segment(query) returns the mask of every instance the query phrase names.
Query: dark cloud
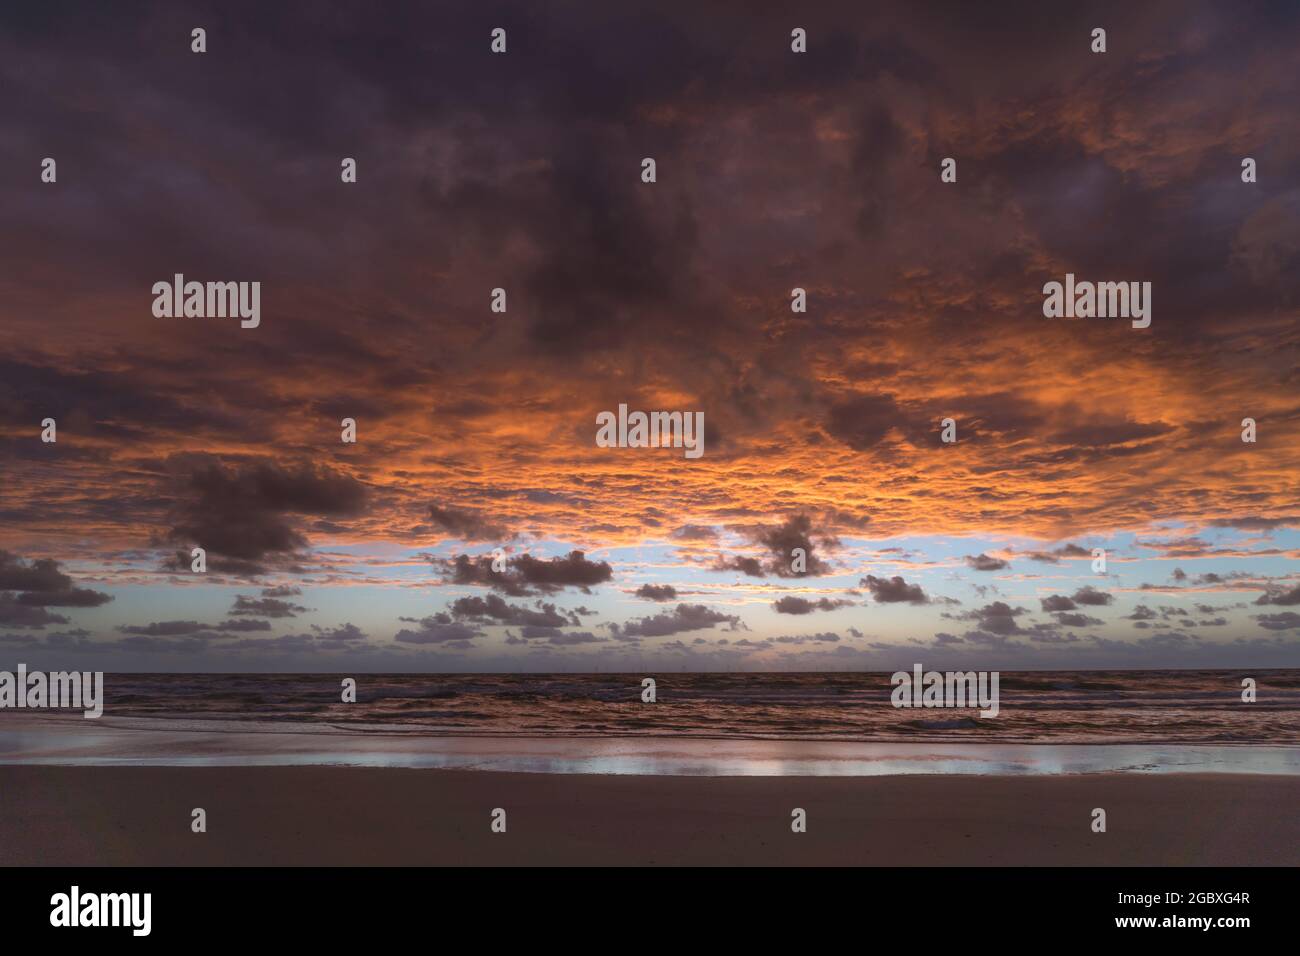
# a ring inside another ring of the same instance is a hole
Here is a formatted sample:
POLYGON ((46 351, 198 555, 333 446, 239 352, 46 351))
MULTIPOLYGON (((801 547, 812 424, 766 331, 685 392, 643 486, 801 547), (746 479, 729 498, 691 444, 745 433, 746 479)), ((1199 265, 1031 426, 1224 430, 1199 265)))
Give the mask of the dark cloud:
POLYGON ((1224 518, 1212 519, 1208 522, 1211 527, 1222 527, 1253 531, 1269 531, 1281 528, 1291 528, 1300 527, 1300 515, 1275 517, 1248 516, 1236 518, 1224 518))
POLYGON ((105 593, 83 588, 68 588, 63 590, 53 591, 34 591, 19 593, 18 598, 19 603, 34 606, 78 607, 96 607, 112 601, 113 597, 105 593))
POLYGON ((756 558, 745 556, 726 556, 718 555, 711 568, 716 571, 736 571, 754 577, 766 577, 766 571, 761 561, 756 558))
POLYGON ((485 598, 474 596, 457 599, 449 608, 452 618, 467 619, 483 624, 497 624, 528 625, 552 628, 581 624, 580 619, 576 612, 562 612, 553 604, 538 601, 534 609, 512 605, 496 595, 489 595, 485 598))
POLYGON ((1131 443, 1167 434, 1173 430, 1172 426, 1159 422, 1148 423, 1128 422, 1114 422, 1110 423, 1091 422, 1065 429, 1049 437, 1049 441, 1078 448, 1082 447, 1087 448, 1131 443))
POLYGON ((768 553, 765 558, 759 559, 748 556, 718 556, 713 566, 713 570, 734 570, 751 576, 762 577, 769 574, 779 577, 798 577, 822 575, 830 571, 830 566, 815 553, 818 543, 827 548, 839 546, 836 536, 814 529, 811 515, 796 513, 777 526, 749 526, 736 529, 752 543, 763 547, 768 553), (796 560, 801 557, 794 552, 802 550, 803 570, 794 570, 796 560))
POLYGON ((174 636, 192 634, 207 630, 209 626, 196 621, 188 620, 177 620, 173 621, 156 622, 146 625, 121 625, 116 629, 121 632, 127 634, 151 636, 174 636))
POLYGON ((1043 644, 1069 644, 1076 643, 1080 640, 1075 634, 1064 632, 1043 630, 1030 634, 1029 639, 1031 642, 1043 644))
POLYGON ((1287 589, 1271 590, 1257 598, 1254 604, 1259 605, 1274 605, 1289 606, 1300 605, 1300 584, 1287 589))
POLYGON ((1091 585, 1087 585, 1077 590, 1071 598, 1077 605, 1094 606, 1111 605, 1115 599, 1112 594, 1100 591, 1091 585))
POLYGON ((1052 595, 1048 597, 1040 600, 1042 610, 1048 612, 1063 612, 1075 610, 1076 606, 1074 601, 1068 597, 1063 595, 1052 595))
MULTIPOLYGON (((13 598, 18 604, 33 607, 97 607, 114 600, 111 595, 89 589, 75 587, 71 577, 59 570, 60 563, 51 559, 38 559, 30 563, 7 551, 0 550, 0 592, 11 591, 21 592, 13 598)), ((46 620, 54 623, 56 615, 46 620)))
POLYGON ((1269 614, 1258 615, 1254 616, 1260 627, 1272 630, 1286 630, 1300 628, 1300 613, 1288 611, 1269 614))
POLYGON ((459 555, 451 560, 434 559, 449 575, 448 583, 489 587, 515 597, 541 593, 554 593, 570 586, 589 594, 591 587, 612 580, 612 568, 606 561, 592 562, 587 559, 584 552, 575 550, 563 557, 539 559, 527 554, 512 556, 504 560, 504 571, 494 570, 492 555, 474 557, 459 555))
POLYGON ((243 595, 237 595, 233 605, 227 613, 233 616, 247 616, 273 618, 280 618, 291 617, 309 610, 305 607, 288 601, 275 598, 254 598, 243 595))
POLYGON ((1087 549, 1074 544, 1067 544, 1050 551, 1040 551, 1030 552, 1025 555, 1036 562, 1057 564, 1063 558, 1087 558, 1091 556, 1091 552, 1087 549))
POLYGON ((394 640, 400 643, 415 644, 444 644, 470 641, 482 635, 482 630, 454 621, 443 612, 419 620, 417 629, 402 628, 396 633, 394 640))
POLYGON ((1080 613, 1057 612, 1054 616, 1055 620, 1063 626, 1070 627, 1087 627, 1100 625, 1105 623, 1100 619, 1080 613))
MULTIPOLYGON (((1015 645, 1009 634, 1019 633, 1019 630, 1012 621, 1009 625, 1011 629, 1007 634, 996 633, 985 630, 974 630, 966 632, 963 636, 967 642, 996 650, 1002 652, 1006 652, 1015 645)), ((999 622, 1001 626, 1008 626, 1005 620, 999 622)))
POLYGON ((848 606, 852 606, 854 602, 849 600, 821 598, 816 600, 810 600, 796 596, 785 596, 774 602, 773 607, 777 613, 799 615, 807 614, 816 611, 831 611, 848 606))
POLYGON ((635 591, 636 596, 653 601, 669 601, 677 598, 677 590, 670 585, 657 585, 646 583, 635 591))
POLYGON ((211 627, 215 630, 224 633, 242 633, 268 631, 272 629, 271 623, 266 620, 245 617, 233 620, 225 620, 211 627))
POLYGON ((49 559, 38 559, 29 563, 7 551, 0 550, 0 591, 37 591, 44 592, 64 590, 71 586, 71 578, 58 570, 59 562, 49 559))
POLYGON ((874 600, 881 603, 899 603, 924 604, 929 603, 929 599, 919 585, 909 584, 899 575, 886 579, 868 575, 860 579, 860 584, 869 590, 874 600))
POLYGON ((496 571, 493 566, 493 559, 491 555, 484 555, 476 557, 461 554, 450 560, 429 557, 431 561, 442 568, 447 577, 444 583, 489 587, 499 590, 510 596, 525 596, 535 592, 524 583, 521 575, 510 570, 496 571))
POLYGON ((742 626, 739 617, 715 611, 703 605, 679 604, 673 611, 630 621, 623 624, 612 623, 608 626, 614 634, 622 638, 665 636, 713 627, 720 624, 727 624, 732 631, 742 626))
POLYGON ((584 552, 576 550, 566 556, 547 559, 538 559, 529 554, 524 554, 509 561, 510 566, 516 569, 527 584, 544 592, 554 592, 571 586, 585 593, 589 593, 591 587, 612 580, 612 568, 606 561, 592 562, 586 559, 584 552))
POLYGON ((964 560, 968 566, 974 570, 981 571, 994 571, 1008 568, 1010 563, 1005 560, 992 557, 980 552, 977 556, 966 556, 964 560))
POLYGON ((505 526, 491 521, 475 510, 434 505, 429 508, 429 518, 435 527, 457 539, 469 542, 476 541, 507 541, 514 537, 505 526))
POLYGON ((243 619, 224 621, 216 624, 208 624, 192 620, 176 620, 156 622, 145 625, 118 625, 117 630, 123 634, 154 637, 171 637, 196 634, 227 633, 251 633, 271 630, 270 621, 247 618, 243 619))
POLYGON ((12 594, 0 591, 0 628, 28 628, 41 629, 50 624, 68 624, 70 619, 57 614, 51 614, 42 607, 19 603, 12 594))
POLYGON ((349 622, 331 627, 323 627, 313 624, 310 636, 322 646, 327 649, 338 647, 351 646, 368 640, 367 635, 357 626, 349 622))
POLYGON ((718 536, 717 530, 711 526, 687 524, 676 529, 671 533, 670 537, 676 540, 691 541, 715 541, 718 536))
MULTIPOLYGON (((174 540, 196 545, 213 555, 241 562, 240 566, 255 574, 265 570, 265 559, 283 558, 307 546, 307 540, 293 516, 353 517, 362 514, 368 501, 365 486, 350 476, 325 467, 307 464, 285 467, 271 463, 231 466, 211 460, 190 471, 187 479, 193 496, 178 506, 169 536, 174 540)), ((181 568, 189 570, 189 554, 179 555, 181 568)))
POLYGON ((826 643, 838 643, 841 639, 838 634, 831 632, 821 632, 810 635, 778 636, 772 639, 772 644, 791 644, 796 645, 826 643))
MULTIPOLYGON (((977 621, 981 630, 999 636, 1023 632, 1015 620, 1026 612, 1024 608, 1012 607, 1001 601, 995 601, 964 616, 977 621)), ((967 639, 972 639, 969 633, 967 639)))
POLYGON ((261 594, 263 597, 274 598, 285 598, 299 596, 303 593, 300 587, 290 585, 280 585, 261 589, 261 594))
POLYGON ((45 415, 56 419, 60 432, 58 444, 63 444, 66 426, 75 423, 91 434, 120 441, 139 437, 139 429, 144 422, 161 432, 189 433, 202 428, 230 429, 232 435, 237 433, 236 423, 221 412, 215 403, 189 400, 155 391, 144 377, 109 368, 86 371, 59 368, 53 363, 0 359, 0 411, 12 411, 31 421, 40 421, 45 415))
POLYGON ((881 443, 892 430, 905 427, 905 416, 891 395, 855 395, 830 406, 826 422, 826 430, 831 436, 858 451, 871 450, 881 443))

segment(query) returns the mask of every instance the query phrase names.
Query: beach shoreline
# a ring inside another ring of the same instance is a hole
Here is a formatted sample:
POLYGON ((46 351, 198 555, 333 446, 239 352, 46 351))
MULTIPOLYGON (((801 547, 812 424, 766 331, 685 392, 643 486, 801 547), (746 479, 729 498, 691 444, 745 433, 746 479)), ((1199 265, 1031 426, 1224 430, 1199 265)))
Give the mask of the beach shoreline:
POLYGON ((116 767, 125 766, 338 766, 563 774, 721 776, 891 776, 903 774, 981 775, 1043 775, 1117 772, 1246 774, 1300 776, 1300 746, 1220 743, 1102 743, 932 740, 884 741, 677 737, 644 735, 566 736, 449 735, 414 732, 363 732, 317 723, 288 727, 274 722, 146 718, 103 718, 96 720, 46 714, 8 717, 0 721, 0 765, 116 767))
POLYGON ((619 865, 1269 866, 1300 865, 1300 816, 1284 808, 1300 806, 1300 776, 1114 773, 1028 776, 716 777, 514 773, 465 770, 294 766, 260 767, 134 767, 2 766, 0 770, 0 865, 73 866, 619 865), (807 832, 791 832, 792 810, 806 811, 807 832), (205 810, 207 832, 191 831, 193 809, 205 810), (506 833, 492 832, 492 812, 506 810, 506 833), (1107 832, 1091 829, 1095 808, 1106 810, 1107 832))

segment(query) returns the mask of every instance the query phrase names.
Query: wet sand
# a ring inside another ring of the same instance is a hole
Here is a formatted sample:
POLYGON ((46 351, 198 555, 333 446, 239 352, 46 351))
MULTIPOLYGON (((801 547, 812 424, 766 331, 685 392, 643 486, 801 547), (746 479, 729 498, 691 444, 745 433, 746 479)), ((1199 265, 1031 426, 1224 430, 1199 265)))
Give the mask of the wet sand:
POLYGON ((332 766, 493 771, 507 773, 674 775, 701 777, 772 775, 801 777, 924 774, 993 776, 1119 773, 1252 774, 1300 776, 1300 746, 1157 742, 1095 744, 1017 741, 978 742, 926 740, 891 741, 635 736, 586 736, 447 735, 412 732, 409 727, 341 727, 317 722, 110 717, 89 721, 67 715, 9 713, 0 718, 0 765, 237 767, 242 766, 332 766))
POLYGON ((296 766, 258 767, 136 767, 0 766, 0 865, 860 865, 1299 865, 1300 854, 1300 776, 1117 773, 1044 776, 717 777, 547 774, 449 770, 296 766), (791 833, 791 809, 807 810, 807 833, 791 833), (207 833, 191 832, 191 810, 206 809, 207 833), (1107 811, 1107 833, 1091 832, 1092 809, 1107 811), (490 832, 492 810, 506 809, 506 833, 490 832))

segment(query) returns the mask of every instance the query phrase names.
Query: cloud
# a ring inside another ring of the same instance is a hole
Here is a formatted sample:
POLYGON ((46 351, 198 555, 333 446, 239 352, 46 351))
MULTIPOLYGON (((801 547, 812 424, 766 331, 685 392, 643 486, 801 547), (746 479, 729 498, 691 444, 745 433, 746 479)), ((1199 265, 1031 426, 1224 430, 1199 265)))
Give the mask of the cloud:
POLYGON ((436 528, 446 532, 457 539, 469 542, 476 541, 507 541, 514 537, 505 526, 490 521, 474 510, 434 505, 429 507, 429 518, 436 528))
POLYGON ((825 547, 835 547, 840 543, 834 536, 814 529, 812 517, 806 514, 794 514, 778 525, 741 527, 736 529, 753 544, 762 546, 768 552, 763 560, 747 556, 717 557, 714 570, 736 570, 751 576, 762 577, 768 574, 784 578, 822 575, 830 571, 830 566, 815 553, 817 546, 814 537, 825 547), (803 570, 795 571, 796 551, 802 551, 803 570))
POLYGON ((1300 514, 1276 517, 1247 516, 1236 518, 1220 518, 1212 519, 1207 523, 1212 527, 1222 527, 1253 531, 1270 531, 1281 528, 1291 528, 1300 527, 1300 514))
POLYGON ((1288 611, 1269 614, 1257 615, 1253 616, 1260 626, 1270 630, 1284 630, 1300 628, 1300 613, 1288 611))
POLYGON ((233 620, 225 620, 209 627, 213 630, 225 633, 244 633, 266 631, 272 630, 272 626, 269 621, 246 617, 233 620))
POLYGON ((1034 643, 1054 645, 1079 643, 1079 637, 1073 633, 1042 630, 1031 634, 1028 639, 1034 643))
POLYGON ((732 631, 742 626, 740 617, 715 611, 703 605, 679 604, 673 611, 635 620, 622 624, 612 623, 608 625, 614 634, 622 638, 665 636, 713 627, 720 624, 727 624, 732 631))
MULTIPOLYGON (((281 559, 307 546, 307 540, 293 516, 353 517, 362 514, 368 501, 365 486, 352 477, 324 466, 305 464, 285 466, 269 462, 232 465, 209 459, 191 469, 187 477, 191 498, 177 505, 169 538, 201 547, 218 558, 231 559, 230 570, 251 576, 265 571, 267 559, 281 559)), ((189 571, 189 555, 181 551, 169 565, 189 571)), ((212 561, 213 568, 221 569, 220 561, 212 561)))
POLYGON ((874 600, 880 603, 899 603, 924 604, 929 603, 929 599, 919 585, 909 584, 899 575, 888 579, 868 575, 860 579, 860 584, 869 590, 874 600))
POLYGON ((482 635, 482 630, 454 621, 443 612, 418 620, 418 627, 414 629, 404 628, 399 630, 394 637, 395 642, 422 645, 470 641, 482 635))
POLYGON ((815 601, 796 596, 785 596, 774 602, 773 608, 777 613, 797 615, 802 615, 817 611, 832 611, 847 606, 851 606, 855 603, 849 600, 821 598, 815 601))
POLYGON ((300 587, 290 585, 278 585, 280 586, 266 587, 261 590, 262 597, 279 598, 283 598, 299 596, 303 593, 300 587))
POLYGON ((1050 551, 1039 551, 1029 552, 1025 555, 1032 560, 1042 563, 1058 564, 1062 558, 1087 558, 1091 556, 1091 552, 1087 549, 1074 544, 1067 544, 1050 551))
MULTIPOLYGON (((792 71, 783 11, 759 4, 729 31, 706 6, 633 3, 598 17, 575 5, 519 17, 527 42, 498 59, 440 27, 439 10, 413 4, 379 18, 358 7, 221 8, 221 35, 259 37, 221 84, 185 69, 160 86, 151 58, 79 56, 90 48, 122 51, 160 26, 143 7, 106 19, 32 15, 0 43, 7 143, 17 155, 73 154, 84 171, 35 198, 23 176, 0 180, 8 349, 0 359, 0 544, 89 570, 74 586, 0 588, 5 634, 37 637, 63 626, 213 617, 232 575, 309 575, 315 605, 338 610, 360 593, 445 605, 465 592, 511 600, 617 580, 623 600, 649 579, 720 594, 716 608, 765 624, 790 562, 788 548, 739 531, 800 514, 847 541, 813 553, 854 580, 872 570, 892 638, 931 633, 945 593, 1012 599, 943 574, 953 545, 1039 570, 1088 559, 1082 544, 1166 535, 1165 552, 1224 559, 1191 586, 1239 591, 1255 612, 1280 611, 1296 580, 1270 577, 1293 560, 1300 449, 1294 307, 1300 300, 1300 199, 1288 146, 1270 161, 1270 188, 1243 203, 1222 160, 1291 140, 1296 16, 1278 4, 1245 4, 1227 17, 1203 0, 1124 22, 1125 43, 1143 57, 1083 58, 1106 69, 1077 71, 1078 34, 1017 15, 999 16, 975 70, 962 42, 983 14, 956 4, 943 31, 923 5, 886 1, 877 31, 841 3, 814 54, 792 71), (457 534, 483 542, 499 531, 607 559, 610 578, 530 581, 514 564, 494 579, 475 557, 445 575, 484 590, 449 593, 419 579, 402 547, 457 534), (274 261, 262 327, 246 335, 217 320, 153 320, 139 291, 173 260, 194 278, 238 277, 274 261), (1157 286, 1153 336, 1104 322, 1036 322, 1045 279, 1139 276, 1157 286), (702 460, 594 448, 593 414, 619 404, 705 410, 708 439, 702 460), (339 229, 341 192, 334 171, 338 142, 366 142, 382 163, 339 229), (979 201, 955 203, 929 171, 952 142, 978 171, 979 201), (1216 554, 1241 531, 1277 537, 1278 555, 1216 554), (644 142, 653 142, 661 181, 647 187, 636 178, 644 142), (142 130, 209 145, 201 163, 142 130), (1241 444, 1236 426, 1247 411, 1264 423, 1256 446, 1241 444), (483 290, 509 286, 509 313, 489 313, 483 290), (188 573, 192 546, 207 546, 209 576, 188 573), (361 421, 359 445, 338 441, 342 416, 361 421), (56 416, 59 442, 40 443, 34 424, 56 416), (937 425, 955 417, 960 441, 942 446, 937 425), (787 294, 807 287, 809 312, 792 314, 787 294), (918 553, 885 555, 872 547, 902 539, 918 553), (1037 542, 1027 556, 996 549, 1005 541, 1037 542), (431 56, 446 82, 426 82, 431 56), (1230 578, 1231 559, 1253 576, 1230 578)), ((1186 663, 1190 644, 1096 650, 1087 637, 1050 662, 1186 663)), ((1295 641, 1197 654, 1195 661, 1297 663, 1295 641)), ((1043 614, 1102 613, 1069 597, 1082 579, 1012 594, 1065 603, 1043 614)), ((364 596, 353 619, 378 635, 380 613, 364 596)), ((1135 630, 1127 620, 1112 612, 1111 636, 1132 645, 1135 630)), ((1259 631, 1239 607, 1229 627, 1259 631)), ((484 654, 474 666, 530 662, 484 654)), ((1003 648, 962 639, 962 653, 1003 648)), ((297 607, 299 595, 261 593, 297 607)))
POLYGON ((344 647, 350 647, 368 640, 368 636, 357 626, 349 622, 345 622, 336 626, 328 627, 313 625, 309 636, 326 649, 344 647))
POLYGON ((515 597, 541 593, 554 593, 571 586, 587 594, 593 586, 612 580, 613 569, 606 561, 592 562, 587 559, 583 551, 575 550, 563 557, 539 559, 528 554, 516 555, 506 559, 502 572, 494 569, 492 556, 485 555, 474 558, 460 554, 450 561, 434 559, 450 575, 449 583, 490 587, 515 597))
POLYGON ((172 621, 157 622, 146 625, 121 625, 117 628, 121 633, 151 636, 173 636, 191 634, 210 629, 209 626, 196 621, 176 620, 172 621))
POLYGON ((1097 626, 1105 623, 1100 619, 1080 613, 1057 612, 1054 616, 1055 620, 1063 626, 1072 627, 1084 627, 1097 626))
POLYGON ((41 559, 28 563, 7 551, 0 550, 0 590, 49 592, 63 590, 71 586, 71 578, 58 570, 59 563, 50 559, 41 559))
MULTIPOLYGON (((1009 635, 1023 632, 1014 619, 1026 613, 1025 608, 1013 607, 1001 601, 995 601, 965 616, 977 621, 981 630, 996 635, 1009 635)), ((967 640, 972 639, 970 634, 966 634, 967 640)))
POLYGON ((905 427, 906 417, 892 396, 880 394, 858 394, 841 400, 831 405, 825 423, 826 431, 834 438, 856 451, 868 451, 879 445, 892 430, 905 427))
MULTIPOLYGON (((21 592, 11 599, 28 607, 75 607, 84 608, 100 606, 113 600, 111 595, 89 589, 75 587, 71 577, 59 570, 60 563, 51 559, 38 559, 30 563, 7 551, 0 550, 0 592, 11 591, 21 592)), ((58 615, 45 618, 47 623, 59 623, 58 615)), ((18 612, 11 610, 10 615, 17 620, 18 612)), ((31 620, 41 620, 39 614, 31 620)))
POLYGON ((1005 560, 991 557, 981 552, 978 556, 966 556, 964 559, 967 565, 974 570, 979 571, 994 571, 1004 569, 1009 567, 1009 562, 1005 560))
POLYGON ((713 571, 736 571, 754 577, 765 577, 767 572, 760 560, 756 558, 745 556, 725 556, 719 555, 712 566, 713 571))
POLYGON ((653 601, 669 601, 677 598, 677 590, 670 585, 656 585, 648 583, 638 588, 634 595, 653 601))
POLYGON ((527 625, 554 628, 581 623, 576 612, 561 613, 555 604, 538 602, 535 609, 511 605, 496 595, 489 595, 485 598, 475 596, 457 599, 450 607, 452 618, 473 620, 480 623, 527 625))
POLYGON ((1086 585, 1075 592, 1072 599, 1077 605, 1094 606, 1111 605, 1115 599, 1112 594, 1100 591, 1091 585, 1086 585))
POLYGON ((669 536, 675 540, 690 541, 716 541, 718 534, 716 529, 711 526, 688 524, 675 529, 669 536))
POLYGON ((12 594, 0 591, 0 628, 30 628, 41 629, 50 624, 68 624, 70 619, 57 614, 52 614, 41 607, 19 603, 12 594))
POLYGON ((1001 652, 1006 652, 1015 645, 1008 634, 1019 633, 1019 629, 1013 623, 1011 631, 1006 634, 995 633, 984 630, 974 630, 966 632, 963 636, 967 642, 995 649, 1001 652))
POLYGON ((275 598, 254 598, 243 595, 237 595, 231 608, 227 613, 233 616, 247 616, 277 618, 291 617, 310 610, 305 607, 288 601, 275 598))
POLYGON ((1300 604, 1300 584, 1288 589, 1272 589, 1259 597, 1253 604, 1260 605, 1271 605, 1292 606, 1300 604))
POLYGON ((606 561, 592 562, 586 559, 584 552, 576 550, 563 557, 551 558, 546 560, 538 559, 527 553, 511 559, 508 563, 518 571, 526 583, 544 592, 551 592, 572 586, 585 593, 591 593, 589 588, 612 579, 612 568, 606 561))
POLYGON ((19 603, 34 606, 79 607, 96 607, 112 601, 113 597, 105 593, 83 588, 70 588, 56 591, 32 591, 20 593, 17 599, 19 603))
POLYGON ((819 632, 811 635, 779 636, 772 639, 772 644, 791 644, 795 645, 827 643, 838 643, 841 639, 838 634, 831 632, 819 632))

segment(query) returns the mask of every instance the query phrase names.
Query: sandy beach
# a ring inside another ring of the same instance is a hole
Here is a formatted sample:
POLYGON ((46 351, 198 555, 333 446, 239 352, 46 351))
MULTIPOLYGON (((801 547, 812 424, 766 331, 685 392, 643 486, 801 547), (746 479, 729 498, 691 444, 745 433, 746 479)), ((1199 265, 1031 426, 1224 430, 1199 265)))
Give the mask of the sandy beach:
POLYGON ((1297 865, 1300 856, 1300 777, 1221 774, 1100 774, 1045 776, 712 777, 579 775, 334 767, 119 767, 0 766, 0 864, 12 865, 1001 865, 1297 865), (1107 833, 1093 833, 1089 822, 1095 806, 1107 810, 1107 833), (491 811, 499 806, 507 811, 507 832, 490 832, 491 811), (791 809, 807 810, 807 833, 790 832, 791 809), (191 809, 206 809, 207 833, 191 833, 191 809))

